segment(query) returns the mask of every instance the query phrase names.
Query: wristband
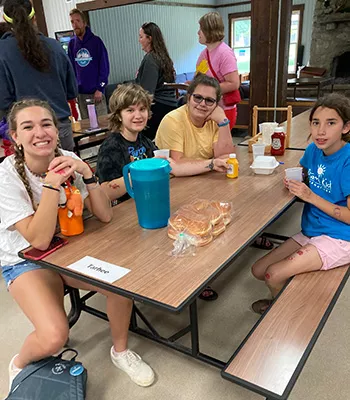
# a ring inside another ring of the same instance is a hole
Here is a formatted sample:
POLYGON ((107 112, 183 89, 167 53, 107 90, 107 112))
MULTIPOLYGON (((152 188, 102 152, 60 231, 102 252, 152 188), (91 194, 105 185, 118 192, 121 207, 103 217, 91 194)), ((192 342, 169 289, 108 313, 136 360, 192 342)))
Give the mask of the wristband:
POLYGON ((213 158, 208 166, 209 170, 212 171, 213 171, 214 167, 214 158, 213 158))
POLYGON ((59 192, 60 192, 60 189, 49 184, 43 184, 42 187, 45 188, 59 192))
POLYGON ((85 179, 83 176, 83 181, 86 185, 94 183, 98 183, 98 179, 93 173, 91 178, 89 178, 85 179))
POLYGON ((216 124, 219 126, 217 127, 222 127, 226 126, 230 124, 230 120, 226 118, 222 121, 223 122, 216 124))

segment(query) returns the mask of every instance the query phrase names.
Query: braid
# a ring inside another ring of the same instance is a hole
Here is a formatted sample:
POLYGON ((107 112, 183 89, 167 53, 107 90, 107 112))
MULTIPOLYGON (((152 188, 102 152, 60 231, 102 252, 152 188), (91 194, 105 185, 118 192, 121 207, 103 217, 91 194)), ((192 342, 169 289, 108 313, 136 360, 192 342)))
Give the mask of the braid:
POLYGON ((55 149, 55 157, 60 157, 62 155, 61 150, 60 152, 58 145, 55 149))
POLYGON ((23 148, 18 147, 16 143, 14 146, 15 154, 14 156, 15 160, 15 168, 20 178, 23 183, 28 194, 31 200, 33 207, 34 210, 36 210, 36 207, 34 203, 33 193, 25 170, 24 163, 24 155, 23 148))

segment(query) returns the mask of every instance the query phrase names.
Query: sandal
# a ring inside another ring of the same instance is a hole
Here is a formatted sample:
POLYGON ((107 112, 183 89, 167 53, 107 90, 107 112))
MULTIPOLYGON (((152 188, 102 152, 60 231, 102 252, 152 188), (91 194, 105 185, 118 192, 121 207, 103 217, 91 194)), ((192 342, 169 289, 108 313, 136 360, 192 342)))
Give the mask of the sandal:
POLYGON ((261 235, 261 236, 257 238, 251 246, 259 249, 266 250, 270 250, 274 248, 274 244, 264 235, 261 235))
POLYGON ((261 315, 265 313, 268 308, 269 308, 273 301, 272 299, 260 299, 262 300, 255 301, 252 305, 251 307, 254 312, 261 315))
POLYGON ((218 293, 215 291, 209 286, 207 286, 199 296, 200 299, 207 301, 213 301, 217 299, 218 297, 218 293))

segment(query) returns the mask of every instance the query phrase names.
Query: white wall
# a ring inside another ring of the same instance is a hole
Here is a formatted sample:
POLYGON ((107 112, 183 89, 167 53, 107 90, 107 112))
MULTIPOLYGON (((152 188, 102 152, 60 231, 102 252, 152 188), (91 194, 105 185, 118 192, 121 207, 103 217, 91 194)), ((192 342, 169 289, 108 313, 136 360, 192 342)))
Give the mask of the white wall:
POLYGON ((204 7, 182 7, 169 5, 160 5, 149 3, 143 3, 93 11, 89 14, 92 31, 103 40, 108 50, 111 68, 109 82, 116 83, 134 79, 138 68, 145 53, 141 49, 138 40, 139 29, 144 22, 151 21, 159 26, 163 34, 170 56, 173 61, 177 73, 194 72, 198 56, 205 47, 198 43, 198 21, 201 16, 212 10, 212 8, 204 7))
MULTIPOLYGON (((126 8, 131 7, 135 13, 135 19, 129 18, 133 16, 128 14, 128 34, 123 35, 126 42, 132 43, 131 48, 137 53, 131 58, 134 58, 129 68, 123 57, 123 67, 121 73, 112 72, 113 80, 117 80, 117 75, 122 79, 129 79, 134 72, 136 64, 135 58, 140 59, 142 55, 137 46, 137 28, 141 22, 157 19, 153 22, 159 23, 166 38, 169 43, 169 50, 176 66, 178 72, 185 72, 194 68, 187 68, 188 64, 193 62, 192 51, 188 60, 188 45, 197 39, 192 34, 197 31, 197 22, 200 16, 211 10, 210 5, 223 5, 227 3, 238 2, 242 0, 162 0, 170 3, 169 7, 157 5, 157 1, 146 3, 107 9, 90 13, 91 26, 101 38, 107 42, 107 47, 111 46, 112 51, 117 53, 112 55, 112 59, 120 55, 116 42, 111 39, 115 32, 111 28, 115 25, 120 37, 121 32, 119 25, 125 26, 125 18, 128 13, 126 8), (172 2, 179 2, 195 4, 207 4, 209 8, 181 7, 171 6, 172 2), (181 43, 184 36, 180 33, 189 34, 189 30, 194 31, 189 38, 181 43), (107 18, 105 26, 109 28, 109 32, 104 29, 103 18, 107 18), (179 19, 174 17, 173 12, 181 15, 179 19), (179 32, 181 39, 176 42, 176 37, 179 32), (189 22, 194 24, 193 29, 188 26, 189 22), (127 74, 125 70, 131 68, 127 74), (181 47, 184 51, 181 54, 181 47)), ((79 3, 85 2, 90 0, 73 0, 68 3, 64 0, 43 0, 45 14, 49 36, 54 38, 54 32, 58 31, 71 30, 69 11, 79 3)), ((303 63, 307 64, 309 60, 314 9, 316 0, 293 0, 293 4, 305 4, 302 38, 302 44, 305 45, 303 63)), ((230 13, 250 11, 250 4, 237 6, 223 7, 216 9, 222 15, 225 26, 225 41, 228 42, 228 17, 230 13)), ((200 51, 193 42, 193 50, 200 51)))
POLYGON ((75 8, 77 3, 81 3, 86 2, 91 0, 78 0, 80 1, 73 0, 67 3, 67 0, 43 0, 43 6, 47 24, 48 34, 50 37, 55 38, 54 32, 61 31, 70 30, 71 28, 69 13, 71 9, 75 8))

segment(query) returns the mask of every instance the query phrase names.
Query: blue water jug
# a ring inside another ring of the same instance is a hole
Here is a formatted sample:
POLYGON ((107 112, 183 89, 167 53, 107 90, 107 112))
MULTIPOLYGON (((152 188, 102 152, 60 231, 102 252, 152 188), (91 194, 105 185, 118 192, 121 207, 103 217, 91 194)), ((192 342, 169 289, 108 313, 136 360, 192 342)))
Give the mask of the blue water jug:
POLYGON ((166 226, 170 215, 170 189, 169 174, 171 170, 170 164, 167 160, 156 158, 150 158, 136 161, 132 163, 125 165, 123 169, 123 175, 126 189, 130 196, 135 199, 137 213, 139 223, 143 228, 152 229, 160 228, 166 226), (129 171, 131 178, 132 186, 131 188, 129 177, 129 171))

